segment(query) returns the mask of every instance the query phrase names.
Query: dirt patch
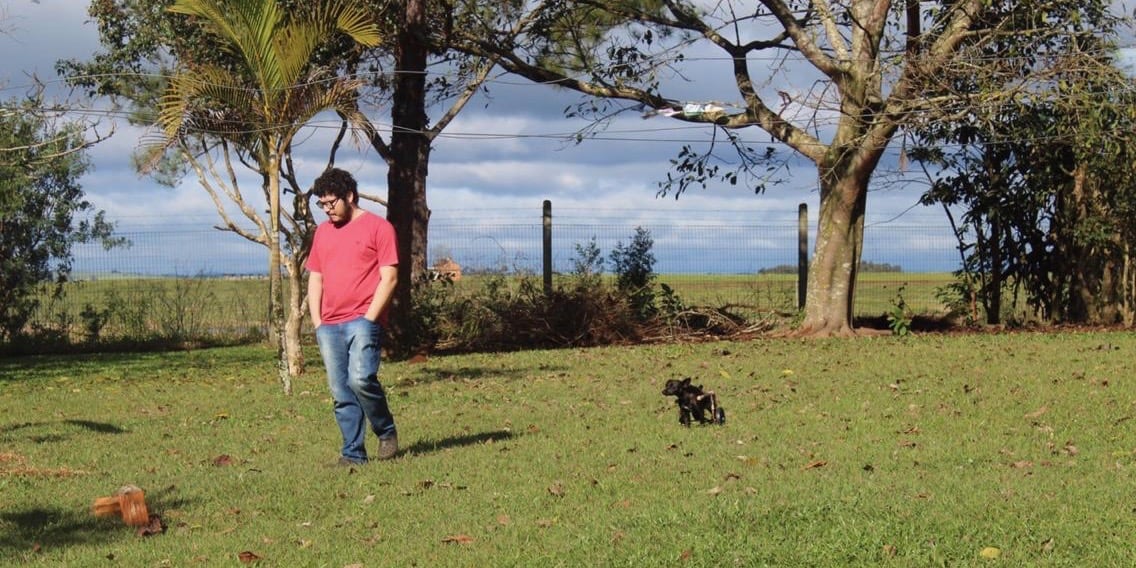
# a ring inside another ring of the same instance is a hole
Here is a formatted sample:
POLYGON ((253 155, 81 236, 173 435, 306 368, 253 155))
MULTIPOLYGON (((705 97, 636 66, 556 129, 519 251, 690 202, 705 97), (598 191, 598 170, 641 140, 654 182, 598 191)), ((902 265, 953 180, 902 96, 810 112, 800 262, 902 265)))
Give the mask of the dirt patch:
POLYGON ((67 468, 40 468, 29 466, 27 457, 11 452, 2 452, 0 456, 0 476, 25 477, 42 477, 63 478, 88 474, 84 471, 67 468))

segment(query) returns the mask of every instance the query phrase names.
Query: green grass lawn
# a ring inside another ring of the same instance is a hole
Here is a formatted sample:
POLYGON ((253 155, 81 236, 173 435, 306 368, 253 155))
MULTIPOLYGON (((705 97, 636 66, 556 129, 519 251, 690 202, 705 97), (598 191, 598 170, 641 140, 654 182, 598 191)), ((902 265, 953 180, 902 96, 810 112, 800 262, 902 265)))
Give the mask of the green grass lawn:
POLYGON ((13 565, 132 566, 241 565, 240 553, 253 553, 264 566, 926 566, 934 565, 1125 566, 1133 564, 1136 387, 1133 333, 1027 334, 1023 333, 842 340, 765 340, 438 357, 421 364, 387 363, 382 370, 405 448, 397 459, 355 468, 334 467, 339 442, 317 357, 290 398, 275 383, 272 349, 258 346, 157 354, 121 354, 0 359, 0 563, 13 565), (726 425, 682 428, 672 401, 659 394, 665 379, 685 376, 717 392, 727 412, 726 425), (91 503, 129 482, 146 490, 149 507, 167 523, 166 533, 143 537, 117 520, 92 517, 91 503), (982 559, 984 549, 997 549, 997 559, 982 559))

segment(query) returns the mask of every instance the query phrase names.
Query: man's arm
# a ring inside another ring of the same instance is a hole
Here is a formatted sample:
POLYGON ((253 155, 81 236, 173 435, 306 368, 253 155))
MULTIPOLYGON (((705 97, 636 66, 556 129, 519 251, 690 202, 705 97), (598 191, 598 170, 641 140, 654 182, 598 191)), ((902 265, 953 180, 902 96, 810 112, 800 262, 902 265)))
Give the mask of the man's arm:
POLYGON ((379 268, 380 274, 380 281, 376 289, 374 296, 365 316, 369 321, 378 321, 379 317, 389 306, 393 298, 394 291, 398 281, 397 265, 383 266, 379 268))
POLYGON ((310 272, 308 282, 308 295, 307 293, 309 307, 313 328, 319 327, 322 323, 321 312, 320 314, 323 289, 323 280, 322 273, 316 272, 310 272))

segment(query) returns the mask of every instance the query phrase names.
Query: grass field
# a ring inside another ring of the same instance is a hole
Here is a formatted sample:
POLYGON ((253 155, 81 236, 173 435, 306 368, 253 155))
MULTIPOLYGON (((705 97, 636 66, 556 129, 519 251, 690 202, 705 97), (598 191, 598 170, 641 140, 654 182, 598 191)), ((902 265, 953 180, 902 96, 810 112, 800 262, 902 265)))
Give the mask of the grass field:
POLYGON ((339 443, 321 373, 315 370, 296 381, 296 396, 284 397, 275 381, 271 348, 256 346, 157 354, 0 358, 0 562, 11 565, 132 566, 241 565, 243 558, 264 566, 1126 566, 1135 564, 1133 496, 1136 467, 1134 333, 1027 334, 1023 333, 809 341, 780 339, 438 357, 421 364, 391 363, 382 369, 405 448, 397 459, 356 468, 333 467, 339 443), (728 414, 725 426, 681 428, 672 402, 659 395, 664 379, 684 376, 715 390, 728 414), (91 517, 91 503, 129 482, 146 490, 151 510, 168 524, 164 534, 142 537, 116 520, 91 517))
MULTIPOLYGON (((157 337, 172 338, 195 338, 214 335, 258 335, 265 331, 267 282, 263 279, 102 277, 68 284, 61 300, 44 299, 44 305, 35 319, 37 325, 66 330, 73 341, 90 340, 90 315, 84 316, 85 310, 102 318, 99 339, 140 340, 157 337)), ((789 316, 797 311, 797 282, 793 275, 660 275, 657 282, 670 285, 686 305, 716 308, 730 307, 731 311, 744 317, 758 318, 774 314, 789 316)), ((860 276, 855 314, 874 318, 891 311, 900 291, 912 314, 941 315, 946 311, 935 291, 952 281, 952 275, 943 273, 867 273, 860 276)), ((455 283, 456 294, 471 294, 484 286, 485 276, 472 276, 455 283)))

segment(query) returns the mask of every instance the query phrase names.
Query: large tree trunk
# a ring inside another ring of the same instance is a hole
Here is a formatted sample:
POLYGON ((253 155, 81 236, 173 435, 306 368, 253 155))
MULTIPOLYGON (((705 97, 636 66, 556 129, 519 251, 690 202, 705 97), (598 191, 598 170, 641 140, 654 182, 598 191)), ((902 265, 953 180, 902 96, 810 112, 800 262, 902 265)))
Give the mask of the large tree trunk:
MULTIPOLYGON (((287 369, 290 377, 298 377, 304 372, 305 362, 302 347, 302 327, 306 312, 306 284, 301 264, 297 262, 286 262, 286 267, 289 279, 288 294, 288 308, 287 317, 284 325, 285 335, 285 348, 287 369)), ((289 389, 290 385, 286 385, 286 393, 289 389)))
POLYGON ((287 355, 284 300, 282 274, 282 259, 280 243, 281 213, 279 174, 280 157, 275 148, 271 148, 268 160, 267 175, 267 193, 269 208, 269 233, 267 241, 269 256, 269 321, 271 336, 277 346, 277 371, 285 394, 291 394, 292 388, 287 355))
POLYGON ((818 165, 821 198, 814 258, 809 267, 804 320, 796 335, 812 337, 847 336, 855 335, 853 316, 856 280, 862 251, 867 192, 871 174, 882 153, 882 145, 875 149, 853 148, 845 146, 841 149, 836 146, 827 154, 835 157, 831 162, 823 161, 818 165))
POLYGON ((407 344, 414 341, 410 334, 413 289, 426 270, 428 224, 430 215, 426 199, 426 181, 431 139, 426 131, 428 123, 425 107, 425 75, 428 53, 425 7, 425 0, 405 0, 403 18, 397 41, 395 82, 391 115, 393 127, 391 137, 388 177, 388 217, 397 232, 399 261, 399 285, 395 293, 390 320, 395 351, 405 353, 419 346, 407 344))
POLYGON ((866 194, 866 185, 849 178, 833 180, 828 188, 822 180, 821 199, 814 258, 809 267, 805 314, 799 334, 807 336, 848 336, 854 334, 852 323, 855 280, 862 247, 864 202, 866 194))

